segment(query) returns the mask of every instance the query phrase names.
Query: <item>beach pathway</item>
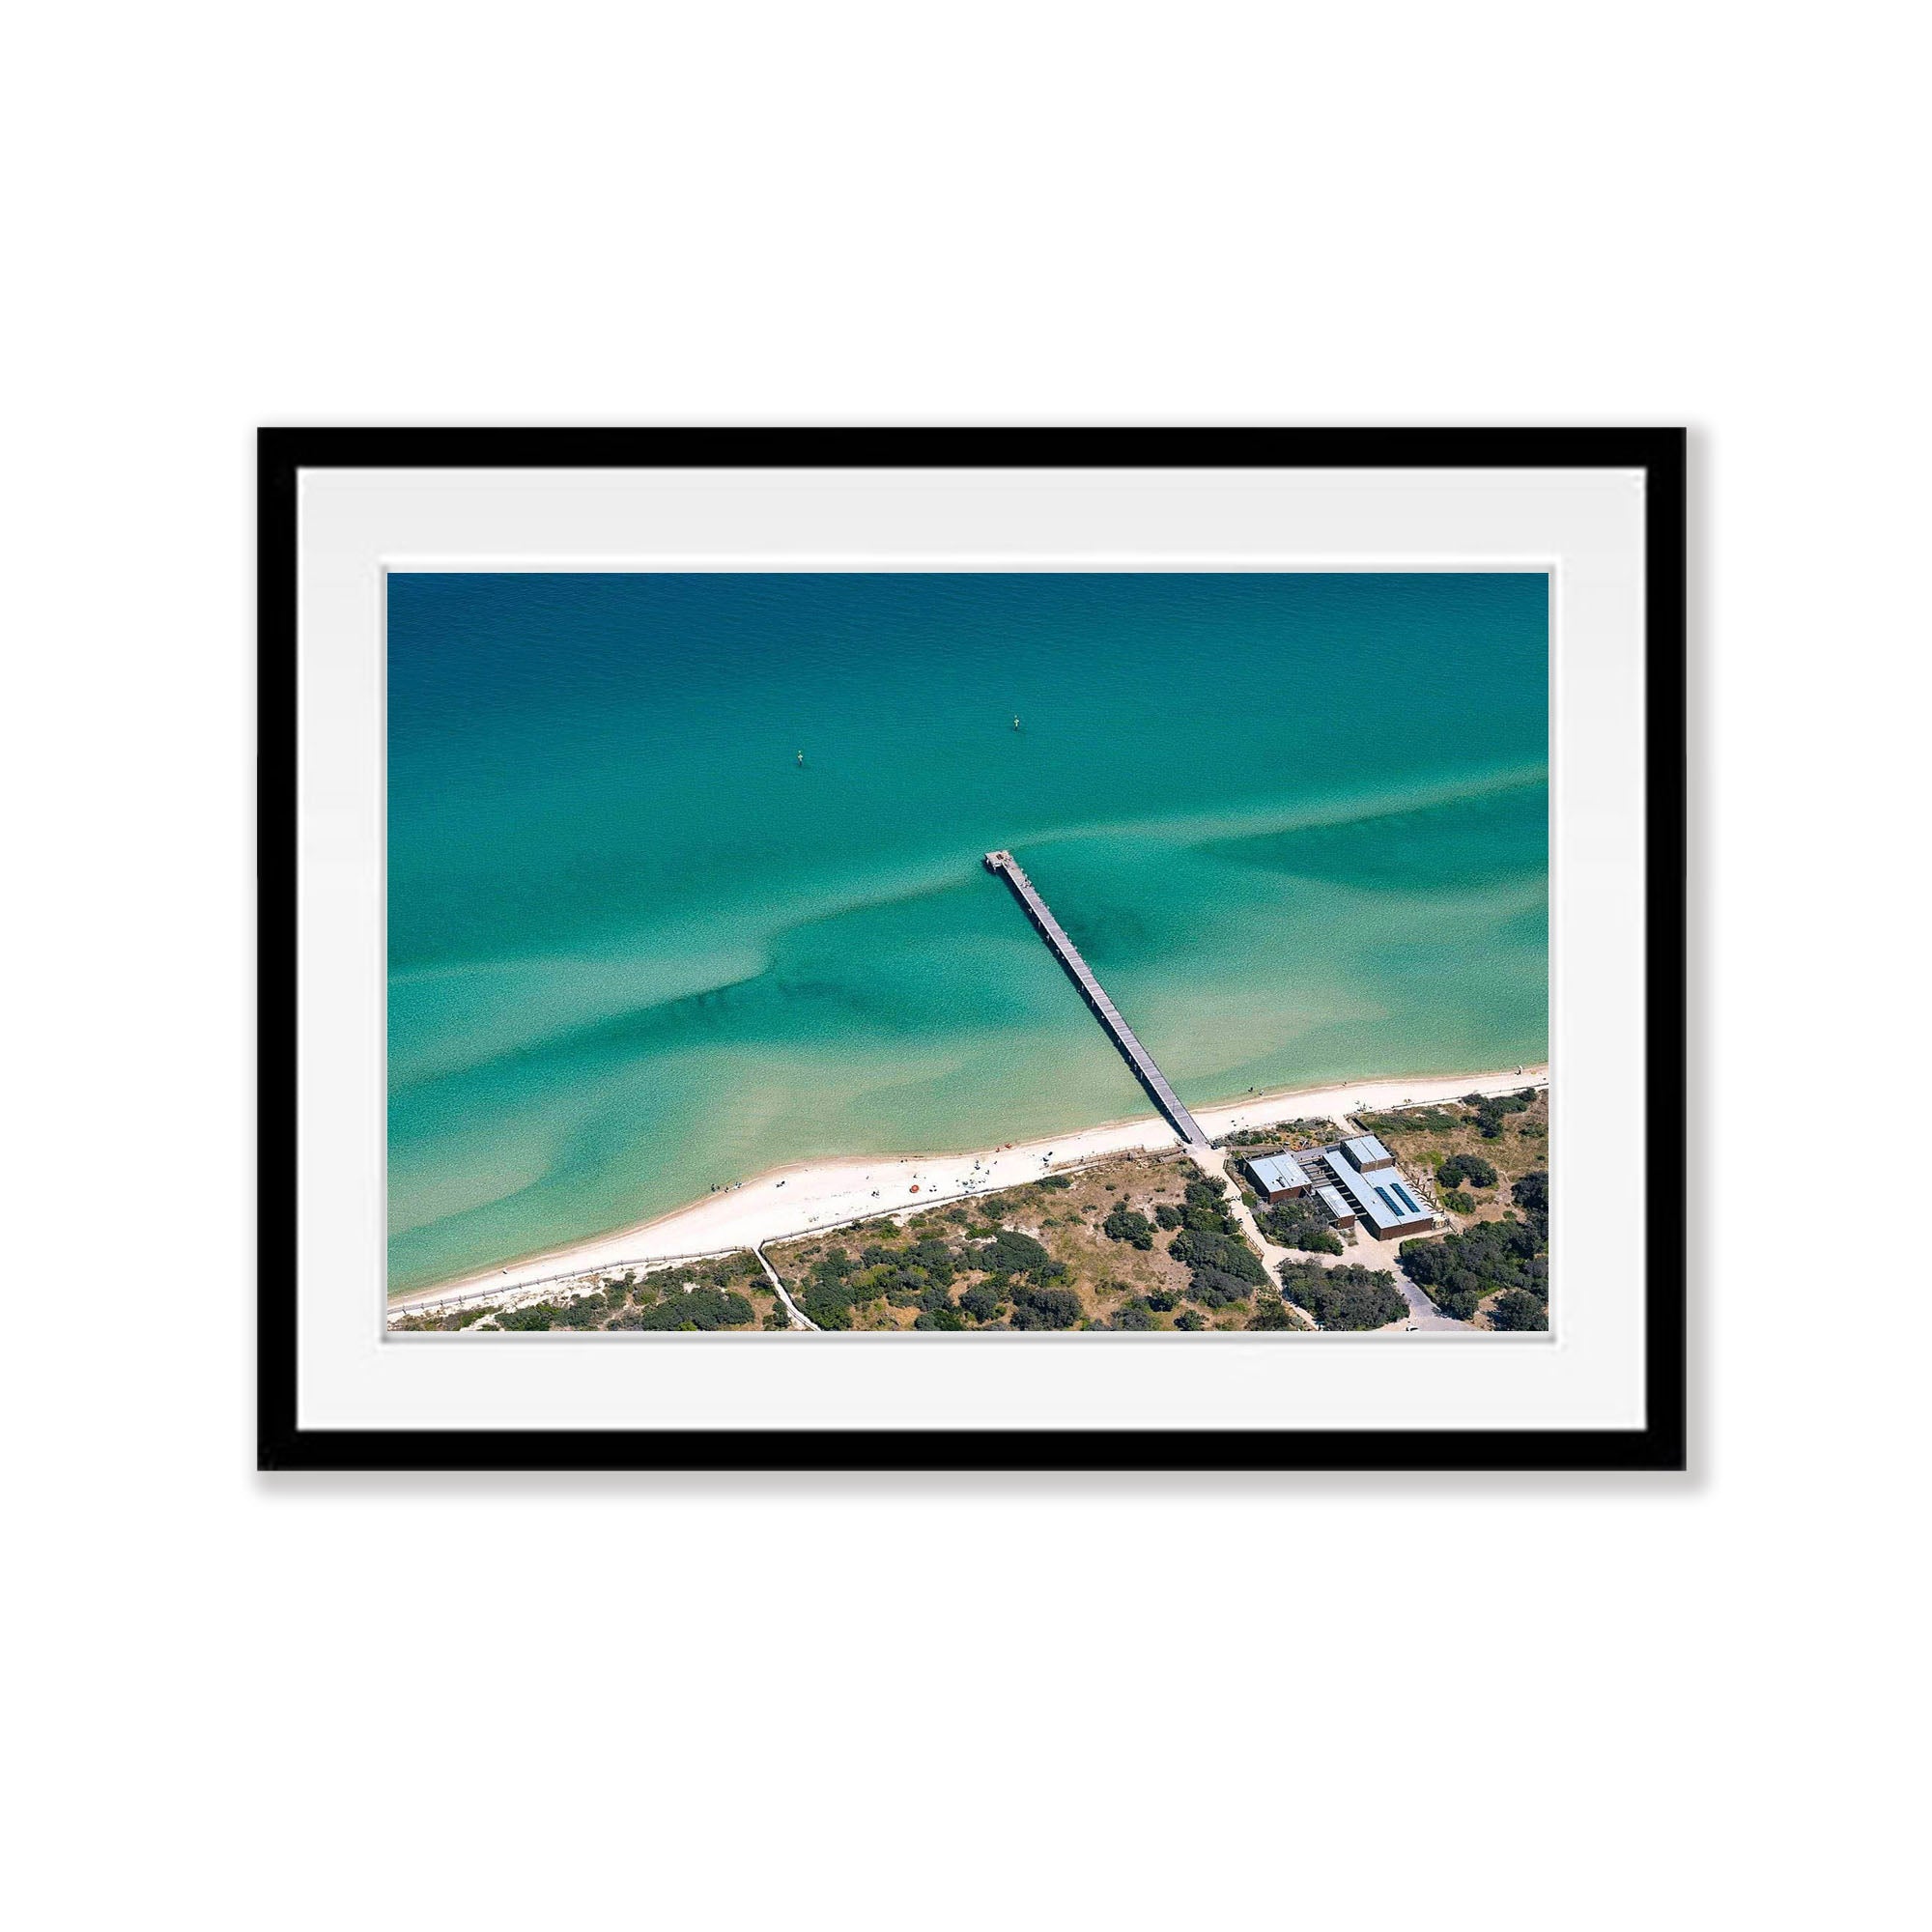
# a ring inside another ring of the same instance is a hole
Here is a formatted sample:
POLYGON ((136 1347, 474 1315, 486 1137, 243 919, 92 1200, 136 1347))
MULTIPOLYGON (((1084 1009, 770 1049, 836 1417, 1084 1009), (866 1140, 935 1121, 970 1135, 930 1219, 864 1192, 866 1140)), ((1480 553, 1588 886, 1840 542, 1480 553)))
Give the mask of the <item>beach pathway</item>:
POLYGON ((781 1305, 785 1310, 791 1326, 796 1329, 817 1332, 817 1325, 805 1316, 792 1300, 782 1281, 762 1251, 761 1245, 753 1244, 752 1252, 761 1266, 781 1305))

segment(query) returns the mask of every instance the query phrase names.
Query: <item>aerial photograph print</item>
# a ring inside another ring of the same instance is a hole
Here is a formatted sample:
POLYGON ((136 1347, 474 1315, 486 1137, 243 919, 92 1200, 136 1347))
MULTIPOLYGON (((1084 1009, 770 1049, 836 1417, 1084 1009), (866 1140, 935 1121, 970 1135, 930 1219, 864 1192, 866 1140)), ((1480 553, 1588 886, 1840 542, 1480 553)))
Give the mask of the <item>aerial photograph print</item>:
POLYGON ((707 1334, 786 1349, 805 1336, 1151 1338, 1187 1349, 1227 1333, 1471 1341, 1548 1336, 1562 1300, 1549 1282, 1548 864, 1548 577, 1541 571, 395 572, 387 576, 387 1334, 470 1348, 509 1334, 619 1342, 707 1334))

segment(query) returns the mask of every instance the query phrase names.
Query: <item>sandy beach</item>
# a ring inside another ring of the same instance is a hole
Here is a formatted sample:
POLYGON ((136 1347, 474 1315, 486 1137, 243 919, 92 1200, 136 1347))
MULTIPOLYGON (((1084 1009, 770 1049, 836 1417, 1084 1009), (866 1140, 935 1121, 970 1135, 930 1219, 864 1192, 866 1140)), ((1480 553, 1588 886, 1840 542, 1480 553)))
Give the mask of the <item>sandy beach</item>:
MULTIPOLYGON (((785 1167, 701 1199, 665 1216, 496 1268, 389 1298, 390 1315, 488 1291, 510 1292, 594 1270, 728 1251, 826 1228, 851 1219, 953 1200, 1015 1185, 1108 1153, 1173 1148, 1179 1137, 1152 1112, 1145 1116, 1034 1141, 959 1153, 845 1158, 785 1167)), ((1323 1118, 1450 1098, 1470 1093, 1504 1093, 1548 1082, 1548 1066, 1538 1065, 1512 1070, 1386 1079, 1254 1095, 1193 1111, 1211 1137, 1301 1118, 1323 1118)))

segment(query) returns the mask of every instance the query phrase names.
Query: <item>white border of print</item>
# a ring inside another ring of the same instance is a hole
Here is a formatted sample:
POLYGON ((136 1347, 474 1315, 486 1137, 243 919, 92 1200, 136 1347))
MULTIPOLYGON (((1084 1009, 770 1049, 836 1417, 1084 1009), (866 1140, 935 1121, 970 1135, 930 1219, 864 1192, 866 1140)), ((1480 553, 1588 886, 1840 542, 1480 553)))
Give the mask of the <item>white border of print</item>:
POLYGON ((1642 1418, 1643 876, 1642 476, 1630 471, 323 470, 301 473, 298 519, 298 1420, 314 1428, 1630 1428, 1642 1418), (384 1347, 384 580, 387 568, 530 570, 1548 569, 1551 573, 1551 1017, 1557 1327, 1537 1345, 1430 1346, 1423 1336, 1338 1349, 1298 1337, 1118 1338, 1147 1347, 1095 1346, 1095 1337, 1009 1338, 1009 1347, 838 1346, 854 1338, 740 1337, 717 1347, 495 1344, 414 1349, 384 1347))

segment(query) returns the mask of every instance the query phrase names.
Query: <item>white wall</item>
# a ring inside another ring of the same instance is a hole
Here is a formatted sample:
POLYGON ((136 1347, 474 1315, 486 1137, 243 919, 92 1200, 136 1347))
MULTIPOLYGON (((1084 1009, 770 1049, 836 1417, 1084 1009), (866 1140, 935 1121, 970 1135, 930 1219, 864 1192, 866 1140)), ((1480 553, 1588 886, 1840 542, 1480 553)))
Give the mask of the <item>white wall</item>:
POLYGON ((10 1916, 24 1925, 1094 1924, 1563 1927, 1904 1923, 1924 1680, 1905 1567, 1921 1547, 1926 1269, 1788 1193, 1775 1133, 1869 1122, 1926 1152, 1923 998, 1903 937, 1924 888, 1925 589, 1922 17, 1889 6, 1369 7, 435 6, 38 8, 10 21, 6 113, 5 782, 10 839, 7 1355, 10 1916), (1689 1480, 275 1481, 250 1473, 250 434, 256 422, 1623 422, 1695 427, 1696 1103, 1716 1211, 1697 1232, 1696 1474, 1689 1480))

